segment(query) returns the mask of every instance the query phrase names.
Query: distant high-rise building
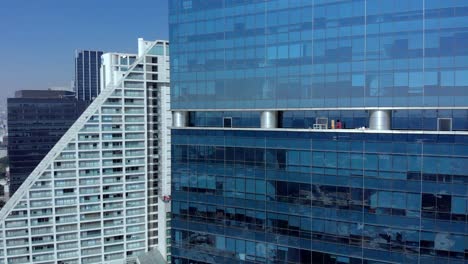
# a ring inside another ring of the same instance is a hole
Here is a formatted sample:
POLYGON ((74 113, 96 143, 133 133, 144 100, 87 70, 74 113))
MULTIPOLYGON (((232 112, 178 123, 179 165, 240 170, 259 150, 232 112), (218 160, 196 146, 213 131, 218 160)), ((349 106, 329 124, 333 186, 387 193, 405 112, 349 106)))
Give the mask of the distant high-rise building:
POLYGON ((52 90, 22 90, 15 93, 15 98, 8 98, 7 102, 8 112, 8 133, 9 137, 8 150, 8 154, 10 162, 10 195, 14 193, 28 176, 85 109, 85 103, 75 99, 73 92, 52 90))
MULTIPOLYGON (((167 222, 170 210, 170 152, 169 148, 170 136, 168 128, 172 122, 169 107, 169 72, 168 41, 151 42, 139 40, 139 55, 133 55, 136 60, 127 65, 128 69, 124 75, 107 83, 102 91, 33 171, 0 212, 0 263, 141 263, 154 257, 171 258, 167 248, 169 233, 166 229, 170 227, 167 222)), ((112 54, 122 58, 119 54, 112 54)))
POLYGON ((95 99, 101 90, 100 81, 100 72, 102 51, 81 50, 77 50, 75 53, 75 76, 74 87, 77 99, 80 100, 89 102, 95 99))
POLYGON ((198 263, 305 263, 309 264, 468 263, 468 1, 410 0, 234 0, 220 1, 170 0, 171 67, 171 105, 174 123, 172 131, 172 260, 175 264, 198 263))

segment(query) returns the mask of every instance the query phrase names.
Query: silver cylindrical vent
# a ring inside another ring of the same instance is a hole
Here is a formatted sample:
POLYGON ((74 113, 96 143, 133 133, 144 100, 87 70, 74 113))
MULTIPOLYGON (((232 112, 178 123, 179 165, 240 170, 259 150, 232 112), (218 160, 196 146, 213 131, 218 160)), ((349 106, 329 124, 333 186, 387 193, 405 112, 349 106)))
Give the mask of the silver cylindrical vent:
POLYGON ((369 114, 369 129, 374 130, 391 130, 391 122, 392 114, 391 110, 371 110, 369 114))
POLYGON ((186 111, 174 111, 173 114, 173 127, 187 127, 188 125, 188 112, 186 111))
POLYGON ((277 128, 278 126, 278 112, 276 111, 264 111, 262 112, 261 113, 261 128, 277 128))

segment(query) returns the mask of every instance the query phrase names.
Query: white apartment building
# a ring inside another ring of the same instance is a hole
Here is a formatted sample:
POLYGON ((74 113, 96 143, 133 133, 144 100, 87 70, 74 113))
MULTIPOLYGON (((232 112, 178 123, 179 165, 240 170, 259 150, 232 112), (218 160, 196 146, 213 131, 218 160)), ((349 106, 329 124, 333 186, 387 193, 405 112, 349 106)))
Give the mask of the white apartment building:
POLYGON ((138 262, 138 256, 148 256, 147 251, 156 250, 165 258, 170 258, 167 243, 170 239, 167 223, 170 210, 170 134, 171 116, 169 110, 169 45, 167 41, 150 42, 139 39, 139 55, 105 54, 102 71, 105 85, 100 94, 46 156, 0 212, 0 263, 68 263, 127 263, 138 262), (126 58, 126 72, 121 64, 117 65, 107 61, 105 56, 126 58), (107 73, 104 67, 111 67, 107 73))

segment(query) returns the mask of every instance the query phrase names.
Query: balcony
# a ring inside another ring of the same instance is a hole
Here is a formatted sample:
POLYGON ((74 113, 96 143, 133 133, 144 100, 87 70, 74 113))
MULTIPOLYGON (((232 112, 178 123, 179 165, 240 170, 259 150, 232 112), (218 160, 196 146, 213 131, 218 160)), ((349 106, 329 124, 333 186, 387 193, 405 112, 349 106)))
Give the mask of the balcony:
POLYGON ((86 125, 79 131, 82 132, 98 132, 99 130, 99 126, 97 125, 86 125))
POLYGON ((145 114, 145 112, 143 108, 137 107, 126 107, 125 110, 125 114, 145 114))
POLYGON ((120 133, 114 133, 112 134, 103 134, 103 140, 121 140, 122 138, 122 134, 120 133))
POLYGON ((125 93, 125 97, 132 97, 143 98, 144 96, 144 92, 142 91, 135 91, 125 90, 124 95, 125 93))
POLYGON ((91 196, 86 196, 84 197, 80 197, 80 203, 95 203, 100 202, 100 200, 99 196, 89 197, 91 196))
POLYGON ((128 193, 127 196, 128 199, 137 198, 141 198, 145 196, 143 192, 137 192, 133 193, 128 193))
POLYGON ((126 188, 128 190, 142 190, 146 187, 145 186, 144 184, 130 184, 132 185, 127 185, 126 188))
POLYGON ((49 243, 53 243, 54 239, 53 236, 41 236, 37 237, 32 237, 32 244, 38 244, 49 243))
POLYGON ((29 254, 29 252, 28 248, 19 248, 15 249, 7 249, 7 252, 8 256, 19 255, 29 254))
POLYGON ((128 148, 144 148, 145 146, 146 145, 142 142, 125 142, 125 147, 128 148))
POLYGON ((57 244, 57 248, 58 250, 75 249, 78 247, 77 242, 71 242, 69 243, 57 244))
POLYGON ((101 229, 101 226, 100 222, 96 222, 98 223, 82 223, 81 226, 81 230, 97 229, 101 229))
POLYGON ((31 234, 34 235, 38 235, 49 234, 53 233, 53 231, 51 227, 45 227, 41 228, 37 228, 31 229, 31 234))
POLYGON ((125 106, 144 106, 144 99, 125 99, 125 103, 124 101, 125 106))
POLYGON ((56 180, 55 183, 55 187, 60 187, 58 188, 65 187, 74 187, 76 185, 76 181, 74 180, 56 180))
POLYGON ((102 125, 102 130, 105 131, 110 131, 117 132, 122 131, 122 129, 121 125, 102 125))
POLYGON ((127 77, 127 79, 132 80, 143 80, 144 78, 144 74, 142 73, 130 73, 127 77))
POLYGON ((15 257, 13 258, 8 258, 8 262, 6 263, 11 264, 24 264, 29 263, 27 264, 31 263, 29 259, 29 257, 15 257))
POLYGON ((122 192, 123 190, 122 186, 107 186, 103 188, 103 192, 106 193, 118 192, 122 192))
POLYGON ((141 207, 145 205, 145 201, 143 200, 134 200, 130 201, 127 201, 126 203, 126 207, 128 208, 137 207, 141 207))
POLYGON ((29 244, 29 243, 28 239, 16 239, 12 240, 7 240, 6 244, 8 248, 9 247, 24 246, 22 245, 28 246, 29 244))
POLYGON ((69 234, 57 235, 57 241, 63 241, 76 240, 78 237, 76 233, 74 234, 69 234))
MULTIPOLYGON (((102 263, 102 261, 101 256, 98 256, 96 257, 82 258, 82 264, 87 264, 98 263, 102 263)), ((98 254, 100 255, 102 254, 98 254)))
POLYGON ((104 202, 110 201, 121 200, 123 199, 122 194, 108 194, 104 195, 104 199, 103 197, 104 202))
POLYGON ((127 210, 127 214, 125 215, 130 216, 139 215, 143 215, 145 214, 145 210, 143 209, 136 209, 138 210, 133 209, 131 210, 127 210))
POLYGON ((91 238, 99 236, 101 236, 101 230, 93 230, 95 231, 91 231, 81 232, 81 238, 91 238))
POLYGON ((120 105, 121 105, 121 99, 115 98, 110 98, 106 100, 103 105, 107 106, 120 105))
POLYGON ((35 182, 31 188, 32 189, 50 189, 51 186, 51 182, 49 181, 39 181, 35 182))
POLYGON ((64 151, 73 151, 77 148, 75 148, 75 143, 71 143, 67 145, 68 146, 64 148, 64 151))
POLYGON ((107 245, 115 243, 120 243, 124 241, 124 237, 122 236, 117 236, 115 237, 105 238, 105 240, 104 244, 107 245))
POLYGON ((126 221, 126 223, 130 225, 133 224, 138 224, 143 223, 145 222, 145 218, 143 217, 137 217, 135 218, 128 218, 126 221))
POLYGON ((99 176, 100 174, 100 170, 98 169, 90 169, 88 170, 80 170, 79 172, 79 176, 82 177, 99 176))
POLYGON ((134 182, 143 181, 145 180, 145 176, 141 175, 129 175, 127 176, 126 177, 126 181, 129 182, 134 182))
POLYGON ((45 217, 43 218, 32 219, 31 222, 31 226, 35 226, 48 225, 53 224, 53 220, 52 218, 45 217))
POLYGON ((104 108, 103 106, 102 111, 102 113, 105 114, 121 114, 121 108, 110 108, 108 107, 104 108))
POLYGON ((116 142, 108 143, 110 142, 106 142, 104 143, 102 148, 106 150, 111 149, 118 149, 122 148, 122 142, 116 142))
POLYGON ((114 97, 120 97, 122 94, 122 90, 121 89, 118 89, 114 90, 114 91, 111 96, 114 97))
POLYGON ((81 215, 80 218, 81 221, 86 221, 97 220, 101 219, 101 217, 100 213, 97 213, 93 214, 89 214, 81 215))
POLYGON ((145 156, 145 151, 143 150, 126 150, 126 156, 130 157, 139 156, 145 156))
POLYGON ((33 246, 32 249, 32 253, 38 253, 49 252, 54 251, 54 245, 48 244, 50 245, 33 246))
POLYGON ((127 241, 141 240, 145 239, 145 237, 144 233, 139 233, 141 234, 135 234, 127 235, 126 240, 127 238, 127 241))
MULTIPOLYGON (((57 255, 58 258, 61 259, 77 257, 78 256, 78 252, 76 251, 69 251, 67 252, 59 252, 57 255)), ((69 263, 68 261, 67 263, 69 263)))
POLYGON ((64 206, 75 205, 76 203, 76 198, 64 198, 62 199, 57 199, 55 200, 55 204, 58 206, 64 206))
MULTIPOLYGON (((99 134, 86 134, 84 135, 80 134, 78 138, 80 142, 81 141, 98 141, 99 139, 99 134)), ((98 131, 98 126, 96 126, 96 131, 98 131)))
POLYGON ((121 123, 122 121, 122 117, 118 116, 103 116, 102 119, 102 123, 121 123))
POLYGON ((51 216, 52 214, 52 209, 50 208, 46 208, 48 209, 43 209, 31 210, 30 214, 31 216, 31 218, 36 217, 47 216, 51 216))
POLYGON ((123 259, 124 258, 124 254, 123 253, 119 253, 117 254, 113 254, 105 255, 105 261, 110 261, 123 259))
POLYGON ((103 157, 106 158, 121 158, 122 156, 122 151, 120 150, 116 150, 112 151, 103 151, 103 157))
POLYGON ((143 131, 145 130, 144 125, 126 125, 125 128, 126 131, 143 131))
POLYGON ((61 224, 68 223, 77 222, 76 216, 71 216, 65 217, 61 216, 63 217, 57 217, 58 219, 56 221, 57 224, 61 224))
POLYGON ((76 175, 75 171, 55 171, 54 174, 55 178, 71 178, 76 176, 76 175))
POLYGON ((18 211, 14 210, 16 211, 12 211, 8 217, 7 218, 7 219, 11 219, 27 217, 28 215, 28 211, 24 210, 18 211))
POLYGON ((123 205, 122 202, 119 202, 115 203, 106 203, 104 204, 104 208, 105 210, 122 209, 123 205))
POLYGON ((68 232, 77 231, 77 227, 76 224, 72 224, 74 225, 70 225, 58 226, 56 228, 57 232, 68 232))
POLYGON ((55 259, 55 255, 53 254, 44 254, 42 255, 37 255, 33 256, 33 260, 35 264, 37 262, 50 261, 55 259))
POLYGON ((122 226, 124 223, 124 221, 120 219, 116 219, 118 220, 108 220, 104 221, 104 228, 112 227, 117 226, 122 226))
POLYGON ((128 133, 125 135, 125 139, 143 139, 145 138, 144 133, 128 133))
POLYGON ((98 143, 80 143, 78 149, 81 150, 98 150, 99 148, 98 143))
POLYGON ((140 226, 135 226, 127 227, 127 232, 131 233, 133 232, 137 233, 135 232, 140 232, 145 230, 144 225, 138 225, 140 226))
POLYGON ((100 211, 101 209, 101 205, 84 205, 80 206, 80 212, 85 212, 100 211))
POLYGON ((52 193, 49 191, 42 191, 40 192, 30 192, 30 198, 47 198, 51 197, 52 193))
POLYGON ((80 180, 80 185, 85 186, 95 185, 100 184, 100 180, 98 179, 84 179, 80 180))
POLYGON ((65 208, 56 208, 56 214, 60 215, 61 214, 73 214, 77 212, 77 208, 75 207, 67 207, 65 208))
POLYGON ((123 173, 122 169, 120 168, 105 168, 107 169, 103 169, 103 175, 119 175, 123 173))
MULTIPOLYGON (((104 213, 104 218, 106 219, 110 218, 121 217, 123 216, 121 212, 119 211, 115 212, 108 212, 104 213)), ((119 230, 119 232, 123 232, 123 230, 119 230)))
POLYGON ((28 234, 27 230, 16 230, 14 231, 6 231, 6 235, 7 239, 9 237, 19 237, 28 236, 28 234))
POLYGON ((56 190, 55 192, 55 196, 58 197, 75 196, 76 194, 76 192, 74 188, 69 188, 67 189, 56 190))
POLYGON ((132 249, 145 247, 144 242, 136 242, 134 243, 128 243, 127 245, 127 249, 132 249))
POLYGON ((61 153, 57 158, 57 160, 68 160, 75 159, 75 154, 73 153, 61 153))
POLYGON ((34 208, 39 207, 51 207, 52 205, 52 201, 50 200, 47 200, 43 201, 31 201, 30 206, 30 207, 34 208))
POLYGON ((105 184, 109 184, 122 183, 123 181, 122 182, 122 177, 107 177, 103 178, 103 180, 104 185, 105 184))
POLYGON ((100 158, 99 152, 80 152, 79 154, 79 158, 82 159, 89 159, 100 158))
POLYGON ((103 253, 102 252, 101 248, 95 248, 93 249, 84 249, 81 251, 83 256, 95 255, 103 253))
POLYGON ((100 188, 98 187, 94 187, 90 188, 80 188, 79 193, 80 191, 80 195, 87 194, 96 194, 100 192, 100 188))

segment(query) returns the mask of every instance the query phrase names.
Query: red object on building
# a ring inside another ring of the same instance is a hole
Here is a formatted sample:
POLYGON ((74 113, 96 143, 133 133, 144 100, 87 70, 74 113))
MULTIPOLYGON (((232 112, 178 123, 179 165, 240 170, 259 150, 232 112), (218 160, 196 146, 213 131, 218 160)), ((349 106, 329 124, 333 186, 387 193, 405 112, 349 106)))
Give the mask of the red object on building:
POLYGON ((342 124, 340 120, 337 120, 336 125, 336 129, 342 129, 342 124))

